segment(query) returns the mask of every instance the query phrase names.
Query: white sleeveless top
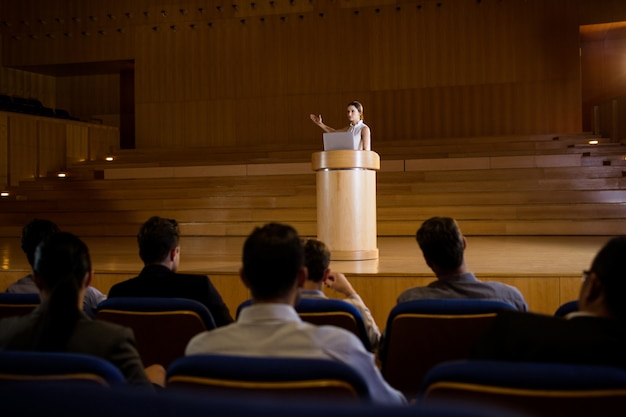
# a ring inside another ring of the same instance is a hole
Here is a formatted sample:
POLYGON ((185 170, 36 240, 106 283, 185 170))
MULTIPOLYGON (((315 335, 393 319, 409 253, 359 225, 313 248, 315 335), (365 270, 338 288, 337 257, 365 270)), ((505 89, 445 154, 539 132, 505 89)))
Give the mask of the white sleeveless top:
POLYGON ((355 137, 355 143, 359 143, 358 144, 357 150, 364 150, 364 145, 362 140, 361 139, 361 132, 364 127, 367 127, 362 120, 359 120, 356 124, 351 126, 348 128, 348 132, 352 132, 354 139, 355 137))

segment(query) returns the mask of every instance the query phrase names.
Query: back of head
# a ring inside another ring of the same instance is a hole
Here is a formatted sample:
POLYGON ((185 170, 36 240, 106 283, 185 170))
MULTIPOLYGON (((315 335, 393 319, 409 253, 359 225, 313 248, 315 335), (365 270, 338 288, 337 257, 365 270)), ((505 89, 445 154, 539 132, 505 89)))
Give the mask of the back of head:
POLYGON ((56 351, 64 350, 68 340, 72 333, 76 323, 82 313, 79 304, 79 293, 85 284, 86 275, 91 271, 91 261, 87 246, 77 237, 70 233, 59 232, 48 237, 39 244, 35 253, 35 260, 33 269, 36 279, 40 280, 43 292, 47 297, 46 301, 47 306, 38 339, 35 344, 37 349, 56 351))
POLYGON ((606 306, 613 316, 621 320, 626 320, 626 305, 625 301, 626 295, 626 236, 620 236, 610 239, 600 251, 596 255, 591 266, 591 271, 597 275, 604 288, 604 294, 606 301, 606 306))
POLYGON ((180 233, 178 224, 176 220, 154 216, 147 220, 141 227, 137 236, 140 257, 145 264, 152 264, 161 262, 166 258, 172 249, 176 248, 179 244, 180 233))
POLYGON ((457 223, 454 219, 447 217, 432 217, 424 222, 418 230, 416 234, 416 239, 423 253, 423 255, 429 265, 435 265, 442 270, 451 271, 460 267, 463 263, 464 244, 462 235, 457 223))
POLYGON ((25 254, 31 267, 34 265, 35 251, 39 243, 54 233, 59 232, 58 226, 53 221, 42 219, 33 219, 23 227, 21 238, 21 247, 25 254))
POLYGON ((325 271, 328 269, 330 261, 330 251, 324 242, 314 239, 309 239, 304 241, 305 262, 308 272, 308 280, 318 283, 322 281, 325 271))
POLYGON ((255 228, 244 243, 242 260, 243 264, 243 271, 246 281, 255 300, 271 300, 285 296, 295 284, 299 271, 304 267, 304 250, 299 235, 292 226, 276 223, 270 223, 260 227, 255 228))

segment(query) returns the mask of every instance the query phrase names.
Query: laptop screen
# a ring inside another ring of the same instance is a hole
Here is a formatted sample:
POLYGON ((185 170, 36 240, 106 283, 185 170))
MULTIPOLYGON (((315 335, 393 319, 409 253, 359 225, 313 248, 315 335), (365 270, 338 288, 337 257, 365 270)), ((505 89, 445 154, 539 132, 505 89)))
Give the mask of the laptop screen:
POLYGON ((332 132, 328 133, 324 133, 323 136, 324 150, 357 150, 359 143, 360 139, 357 135, 356 137, 350 132, 332 132))

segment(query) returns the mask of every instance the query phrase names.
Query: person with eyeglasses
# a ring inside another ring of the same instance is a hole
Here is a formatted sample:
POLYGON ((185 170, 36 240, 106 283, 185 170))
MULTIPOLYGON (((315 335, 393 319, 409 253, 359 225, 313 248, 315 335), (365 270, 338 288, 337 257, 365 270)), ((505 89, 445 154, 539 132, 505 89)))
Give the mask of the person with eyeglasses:
POLYGON ((596 365, 605 365, 626 368, 626 264, 624 256, 626 252, 626 236, 619 236, 609 240, 595 256, 589 269, 583 272, 578 301, 578 309, 562 317, 507 311, 499 313, 490 329, 478 339, 471 353, 472 359, 483 359, 513 361, 550 362, 596 365))

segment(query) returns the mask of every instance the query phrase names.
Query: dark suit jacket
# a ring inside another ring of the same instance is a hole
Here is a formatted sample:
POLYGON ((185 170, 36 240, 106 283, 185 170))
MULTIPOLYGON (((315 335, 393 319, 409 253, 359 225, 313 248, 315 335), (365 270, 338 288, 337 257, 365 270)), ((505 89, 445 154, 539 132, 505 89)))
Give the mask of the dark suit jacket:
MULTIPOLYGON (((129 382, 136 385, 152 386, 145 373, 143 364, 137 351, 133 333, 131 329, 108 322, 92 320, 83 313, 68 341, 66 352, 89 354, 106 359, 118 367, 129 382)), ((15 316, 0 320, 0 350, 8 349, 13 350, 34 350, 38 325, 46 311, 46 304, 42 304, 31 313, 24 316, 15 316)))
POLYGON ((213 316, 216 326, 220 327, 233 322, 233 319, 221 296, 206 275, 184 274, 175 273, 163 265, 149 265, 144 267, 139 276, 114 285, 110 290, 108 296, 109 298, 120 297, 160 297, 183 298, 195 300, 205 305, 213 316))
POLYGON ((568 319, 536 314, 507 311, 501 311, 492 326, 475 344, 471 353, 471 358, 512 361, 543 362, 606 365, 626 368, 626 326, 620 321, 591 316, 575 316, 568 319))

